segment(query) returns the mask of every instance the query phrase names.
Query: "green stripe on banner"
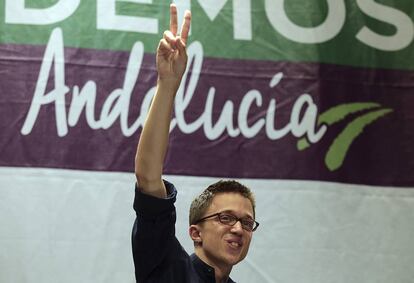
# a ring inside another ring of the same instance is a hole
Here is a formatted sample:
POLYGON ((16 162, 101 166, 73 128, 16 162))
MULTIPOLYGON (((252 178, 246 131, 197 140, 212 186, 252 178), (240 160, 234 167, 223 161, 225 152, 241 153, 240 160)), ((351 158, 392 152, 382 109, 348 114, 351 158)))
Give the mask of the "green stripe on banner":
MULTIPOLYGON (((355 66, 400 69, 414 69, 414 43, 414 3, 410 0, 384 0, 380 1, 368 0, 327 0, 323 1, 243 0, 178 0, 179 11, 183 11, 185 7, 191 8, 193 15, 192 34, 189 41, 201 41, 206 57, 273 61, 316 62, 355 66)), ((45 45, 52 30, 57 27, 61 27, 64 33, 66 46, 96 49, 129 50, 135 41, 143 42, 146 53, 153 53, 164 29, 168 26, 169 1, 161 0, 87 0, 29 0, 23 1, 5 0, 4 10, 0 15, 0 42, 5 43, 45 45)))

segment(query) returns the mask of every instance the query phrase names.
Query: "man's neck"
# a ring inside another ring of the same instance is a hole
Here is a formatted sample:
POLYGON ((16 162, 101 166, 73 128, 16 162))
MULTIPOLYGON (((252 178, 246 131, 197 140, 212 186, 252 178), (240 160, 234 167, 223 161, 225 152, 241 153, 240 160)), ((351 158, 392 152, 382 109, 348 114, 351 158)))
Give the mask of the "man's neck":
POLYGON ((216 283, 226 283, 228 282, 229 274, 230 272, 226 273, 228 274, 224 274, 219 270, 221 269, 215 268, 214 267, 215 271, 215 279, 216 283))
POLYGON ((220 264, 211 259, 209 259, 201 249, 195 249, 195 253, 199 258, 201 260, 205 263, 214 268, 215 278, 216 283, 227 283, 229 276, 230 273, 232 269, 232 266, 224 265, 225 264, 220 264))

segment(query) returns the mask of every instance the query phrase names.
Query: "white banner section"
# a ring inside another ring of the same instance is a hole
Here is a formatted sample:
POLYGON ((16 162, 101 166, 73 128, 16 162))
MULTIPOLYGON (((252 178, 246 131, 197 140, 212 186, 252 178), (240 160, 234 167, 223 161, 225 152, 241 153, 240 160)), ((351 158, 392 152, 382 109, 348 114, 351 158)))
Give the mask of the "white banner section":
MULTIPOLYGON (((237 282, 244 283, 264 282, 303 283, 391 283, 403 283, 412 282, 414 274, 414 188, 383 188, 322 182, 275 180, 243 179, 239 180, 253 189, 257 199, 257 220, 261 225, 254 234, 249 254, 245 261, 234 268, 232 276, 237 282)), ((0 167, 0 282, 9 283, 101 283, 135 283, 131 246, 131 233, 134 217, 132 206, 134 194, 134 174, 67 170, 0 167)), ((177 236, 188 252, 192 253, 192 244, 187 234, 189 205, 193 197, 218 179, 201 177, 165 176, 166 179, 174 183, 178 189, 177 210, 177 236)))

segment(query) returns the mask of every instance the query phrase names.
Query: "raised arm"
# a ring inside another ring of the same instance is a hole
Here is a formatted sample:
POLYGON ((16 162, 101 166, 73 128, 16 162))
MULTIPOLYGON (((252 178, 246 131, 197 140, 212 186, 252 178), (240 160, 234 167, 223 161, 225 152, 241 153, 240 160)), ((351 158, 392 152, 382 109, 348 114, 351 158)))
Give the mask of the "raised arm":
POLYGON ((135 172, 139 188, 145 193, 158 197, 166 197, 166 190, 162 180, 162 174, 164 161, 168 146, 169 129, 171 118, 174 99, 179 86, 187 64, 186 44, 190 27, 191 17, 190 11, 185 12, 184 19, 180 35, 177 30, 177 9, 175 4, 170 4, 170 29, 164 32, 163 38, 160 40, 157 51, 156 58, 158 77, 156 93, 154 97, 139 140, 135 161, 135 172))

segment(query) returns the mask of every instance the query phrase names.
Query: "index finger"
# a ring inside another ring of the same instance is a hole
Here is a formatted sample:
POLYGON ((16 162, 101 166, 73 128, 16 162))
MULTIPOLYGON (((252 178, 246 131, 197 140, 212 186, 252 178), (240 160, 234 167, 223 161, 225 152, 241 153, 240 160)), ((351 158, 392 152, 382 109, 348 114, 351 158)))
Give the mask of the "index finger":
POLYGON ((191 12, 188 10, 186 10, 184 16, 184 20, 181 29, 181 36, 180 36, 184 43, 185 45, 187 42, 188 36, 190 28, 191 20, 191 12))
POLYGON ((177 33, 178 24, 177 23, 177 9, 176 5, 172 3, 171 5, 170 3, 170 30, 175 37, 177 33))

